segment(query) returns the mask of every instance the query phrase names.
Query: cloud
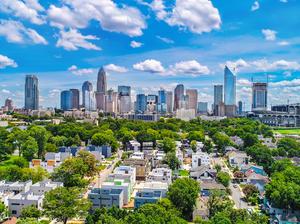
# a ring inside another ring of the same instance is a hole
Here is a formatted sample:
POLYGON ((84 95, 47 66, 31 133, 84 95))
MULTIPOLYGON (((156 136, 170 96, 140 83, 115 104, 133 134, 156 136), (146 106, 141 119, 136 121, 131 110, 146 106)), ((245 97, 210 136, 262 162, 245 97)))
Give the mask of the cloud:
POLYGON ((90 35, 85 36, 81 34, 78 30, 74 29, 71 29, 68 31, 61 30, 59 34, 59 38, 56 44, 57 47, 62 47, 66 50, 71 51, 79 50, 77 49, 81 48, 89 50, 101 50, 101 48, 90 42, 88 41, 91 40, 100 40, 96 36, 90 35))
POLYGON ((165 72, 165 68, 162 66, 161 62, 153 59, 148 59, 144 61, 133 65, 133 68, 136 70, 147 72, 154 73, 161 73, 165 72))
POLYGON ((156 38, 168 44, 174 44, 174 41, 171 39, 164 37, 162 37, 158 35, 157 34, 156 38))
POLYGON ((192 74, 193 76, 200 75, 206 75, 210 74, 210 71, 208 67, 200 64, 200 63, 195 60, 191 60, 189 61, 183 61, 179 62, 174 65, 170 66, 170 71, 175 74, 192 74))
POLYGON ((204 32, 209 32, 215 29, 219 29, 221 24, 221 20, 220 15, 218 9, 213 6, 212 1, 204 0, 177 0, 175 6, 169 14, 164 20, 171 26, 178 26, 183 29, 187 29, 194 33, 200 34, 204 32))
POLYGON ((290 43, 286 41, 282 41, 278 42, 278 45, 282 46, 286 46, 290 45, 290 43))
POLYGON ((251 11, 255 11, 259 9, 260 7, 260 5, 258 1, 255 1, 252 6, 251 9, 251 11))
POLYGON ((72 65, 72 66, 68 68, 68 72, 69 71, 73 74, 79 76, 91 74, 95 73, 97 71, 94 69, 89 68, 79 69, 76 65, 72 65))
POLYGON ((166 11, 166 8, 164 4, 163 0, 154 0, 150 3, 145 2, 141 0, 138 0, 139 3, 143 5, 145 5, 151 8, 156 15, 156 17, 158 20, 162 20, 166 18, 168 14, 166 11))
POLYGON ((63 0, 64 5, 60 8, 53 5, 51 5, 47 13, 51 25, 61 28, 78 28, 76 29, 86 28, 91 20, 98 21, 102 29, 108 31, 113 32, 122 33, 131 37, 136 36, 140 36, 143 34, 143 30, 147 27, 144 17, 140 11, 136 8, 125 5, 119 6, 111 0, 103 0, 99 1, 91 0, 85 0, 83 5, 82 0, 63 0))
POLYGON ((0 36, 4 36, 8 42, 15 43, 23 44, 25 43, 38 44, 47 45, 48 43, 45 39, 44 37, 43 37, 33 29, 27 28, 21 23, 17 21, 9 20, 0 20, 0 36))
POLYGON ((40 11, 44 11, 44 8, 39 4, 38 0, 22 0, 24 1, 18 0, 1 0, 0 7, 0 11, 5 12, 3 13, 11 14, 16 17, 23 19, 29 20, 32 23, 40 25, 45 23, 45 22, 44 18, 40 15, 39 14, 40 11))
POLYGON ((229 67, 231 69, 235 69, 239 70, 250 66, 246 61, 242 59, 239 59, 235 61, 228 61, 224 64, 220 64, 220 65, 223 69, 225 66, 225 65, 229 67))
POLYGON ((237 81, 237 85, 240 86, 251 86, 252 84, 252 82, 247 79, 238 79, 237 81))
POLYGON ((273 30, 267 29, 262 29, 262 34, 264 35, 265 39, 269 41, 273 41, 276 40, 276 36, 277 32, 273 30))
POLYGON ((130 46, 133 48, 138 48, 142 46, 143 44, 143 43, 135 41, 131 41, 130 46))
POLYGON ((0 69, 6 68, 7 67, 11 67, 16 68, 18 66, 16 62, 12 59, 11 59, 8 57, 0 54, 0 69))
POLYGON ((285 80, 277 82, 270 83, 268 84, 272 87, 285 87, 283 88, 290 87, 296 87, 300 86, 300 79, 295 79, 291 80, 285 80))
POLYGON ((278 0, 283 3, 288 3, 288 0, 278 0))
POLYGON ((104 65, 105 70, 113 72, 122 73, 124 73, 128 71, 129 70, 124 67, 115 65, 116 64, 109 64, 105 66, 104 65))
POLYGON ((11 91, 10 91, 6 89, 2 89, 1 92, 4 94, 11 94, 11 91))

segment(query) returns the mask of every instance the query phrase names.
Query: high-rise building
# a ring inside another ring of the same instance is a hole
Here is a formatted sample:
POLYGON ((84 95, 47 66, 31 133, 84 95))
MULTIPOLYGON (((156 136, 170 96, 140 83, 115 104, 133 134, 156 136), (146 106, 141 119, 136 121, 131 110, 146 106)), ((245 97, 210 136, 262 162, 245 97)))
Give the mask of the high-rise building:
POLYGON ((38 110, 39 108, 39 95, 38 78, 34 75, 28 75, 26 76, 25 85, 25 109, 28 110, 38 110))
POLYGON ((167 92, 164 90, 162 89, 158 91, 158 95, 157 110, 160 113, 166 113, 167 111, 167 92))
POLYGON ((225 111, 225 115, 229 117, 234 117, 236 114, 236 75, 226 66, 225 65, 224 74, 224 95, 225 111))
POLYGON ((195 89, 187 89, 186 92, 187 99, 186 104, 187 109, 194 109, 196 114, 197 109, 198 97, 198 91, 195 89))
POLYGON ((88 92, 92 92, 93 90, 93 86, 91 82, 87 81, 85 81, 82 86, 82 106, 85 107, 86 105, 86 101, 85 94, 86 96, 85 92, 87 91, 88 92))
POLYGON ((144 113, 147 109, 147 96, 144 94, 137 94, 136 98, 136 102, 135 109, 137 113, 144 113))
POLYGON ((238 114, 241 115, 242 115, 243 111, 243 103, 244 102, 240 101, 238 103, 238 114))
POLYGON ((268 94, 267 87, 267 83, 264 83, 258 82, 252 84, 252 111, 254 111, 263 110, 261 111, 267 110, 267 92, 268 94))
POLYGON ((184 85, 182 84, 178 84, 175 89, 174 92, 174 111, 176 111, 178 109, 182 108, 182 104, 181 102, 185 100, 184 97, 184 85))
POLYGON ((221 116, 220 112, 220 108, 223 102, 223 85, 214 85, 214 99, 213 108, 213 112, 215 116, 221 116))
POLYGON ((70 89, 70 90, 72 93, 72 97, 71 102, 72 100, 72 109, 79 109, 80 99, 80 91, 77 89, 70 89))
POLYGON ((119 96, 131 96, 131 87, 129 86, 118 86, 118 92, 119 96))
POLYGON ((13 102, 11 98, 7 98, 5 101, 5 106, 4 104, 5 109, 9 111, 13 111, 14 107, 13 102))
POLYGON ((103 92, 95 92, 96 104, 96 108, 101 111, 105 111, 105 93, 103 92))
POLYGON ((156 112, 156 111, 157 107, 156 109, 158 98, 158 96, 156 95, 148 95, 147 98, 147 111, 150 112, 156 112))
POLYGON ((101 67, 98 73, 97 84, 97 92, 99 92, 106 93, 107 91, 107 86, 106 73, 103 67, 101 67))
POLYGON ((85 110, 89 111, 93 111, 96 110, 96 101, 95 92, 93 91, 85 91, 85 96, 84 94, 85 102, 85 110))
POLYGON ((61 110, 65 111, 73 109, 72 108, 72 92, 69 90, 64 90, 66 91, 62 91, 61 94, 61 110))
POLYGON ((207 114, 208 110, 208 102, 198 102, 198 107, 197 112, 201 114, 207 114))
POLYGON ((107 91, 107 95, 105 95, 105 112, 110 113, 114 113, 115 115, 118 111, 118 93, 114 91, 112 90, 114 89, 111 89, 107 91))
POLYGON ((167 91, 166 100, 167 107, 167 111, 168 113, 172 113, 173 111, 173 92, 171 91, 167 91))
POLYGON ((120 113, 127 113, 131 111, 131 87, 129 86, 118 86, 119 105, 119 109, 120 113))

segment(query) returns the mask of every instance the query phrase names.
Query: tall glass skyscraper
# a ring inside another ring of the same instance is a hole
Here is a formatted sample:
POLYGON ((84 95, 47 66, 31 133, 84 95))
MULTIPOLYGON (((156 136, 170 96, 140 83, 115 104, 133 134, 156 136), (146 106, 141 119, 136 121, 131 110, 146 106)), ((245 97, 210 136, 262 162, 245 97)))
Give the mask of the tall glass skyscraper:
POLYGON ((224 76, 224 101, 225 105, 231 106, 235 106, 236 104, 236 75, 226 66, 225 65, 224 76))
POLYGON ((127 113, 131 111, 131 87, 129 86, 118 86, 118 90, 119 104, 119 112, 122 113, 127 113))
POLYGON ((157 111, 161 113, 166 113, 167 111, 167 93, 166 91, 162 89, 163 90, 159 90, 158 93, 157 111))
POLYGON ((103 67, 101 67, 98 73, 97 84, 97 92, 106 93, 107 91, 107 86, 106 73, 103 67))
POLYGON ((72 108, 72 92, 69 90, 64 90, 66 91, 62 91, 61 94, 61 110, 65 111, 73 109, 72 108))
POLYGON ((70 90, 72 94, 71 102, 72 104, 72 109, 79 109, 80 95, 80 91, 77 89, 70 89, 70 90))
POLYGON ((176 110, 181 108, 181 104, 180 101, 181 103, 184 99, 184 85, 182 84, 178 84, 175 89, 174 92, 174 111, 176 111, 176 110))
POLYGON ((137 94, 136 99, 136 112, 139 113, 144 113, 146 111, 147 107, 147 96, 144 94, 137 94))
POLYGON ((267 87, 267 83, 262 83, 258 82, 260 83, 253 83, 252 86, 252 109, 253 111, 258 110, 267 110, 267 92, 268 94, 267 87))
POLYGON ((131 94, 131 87, 129 86, 118 86, 118 92, 119 96, 130 96, 131 94))
POLYGON ((34 75, 28 75, 26 76, 25 85, 25 109, 30 110, 38 110, 39 108, 39 95, 38 78, 34 75))
POLYGON ((86 105, 87 100, 85 96, 86 96, 85 92, 92 92, 93 90, 93 86, 91 82, 87 81, 85 81, 82 86, 82 106, 85 107, 86 105))

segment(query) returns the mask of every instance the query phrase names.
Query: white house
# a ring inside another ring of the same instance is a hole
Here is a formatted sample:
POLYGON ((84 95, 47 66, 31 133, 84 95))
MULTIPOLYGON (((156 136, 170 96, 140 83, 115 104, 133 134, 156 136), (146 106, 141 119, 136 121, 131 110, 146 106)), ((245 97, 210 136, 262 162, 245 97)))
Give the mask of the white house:
POLYGON ((196 151, 198 152, 192 154, 192 169, 194 169, 203 165, 207 166, 210 165, 211 160, 210 159, 209 155, 206 153, 200 151, 196 151))
POLYGON ((155 181, 161 182, 169 184, 168 185, 172 183, 172 170, 167 168, 155 168, 157 169, 153 169, 149 174, 147 178, 147 181, 155 181))

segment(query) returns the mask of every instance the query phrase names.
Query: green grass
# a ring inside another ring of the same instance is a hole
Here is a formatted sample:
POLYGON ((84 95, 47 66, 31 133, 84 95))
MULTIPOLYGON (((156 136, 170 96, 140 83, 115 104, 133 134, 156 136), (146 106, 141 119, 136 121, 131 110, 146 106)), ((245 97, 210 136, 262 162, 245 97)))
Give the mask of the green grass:
POLYGON ((189 176, 189 171, 185 170, 179 170, 179 176, 185 176, 183 177, 189 176))
POLYGON ((300 129, 275 129, 274 132, 277 133, 285 135, 300 135, 300 129))

